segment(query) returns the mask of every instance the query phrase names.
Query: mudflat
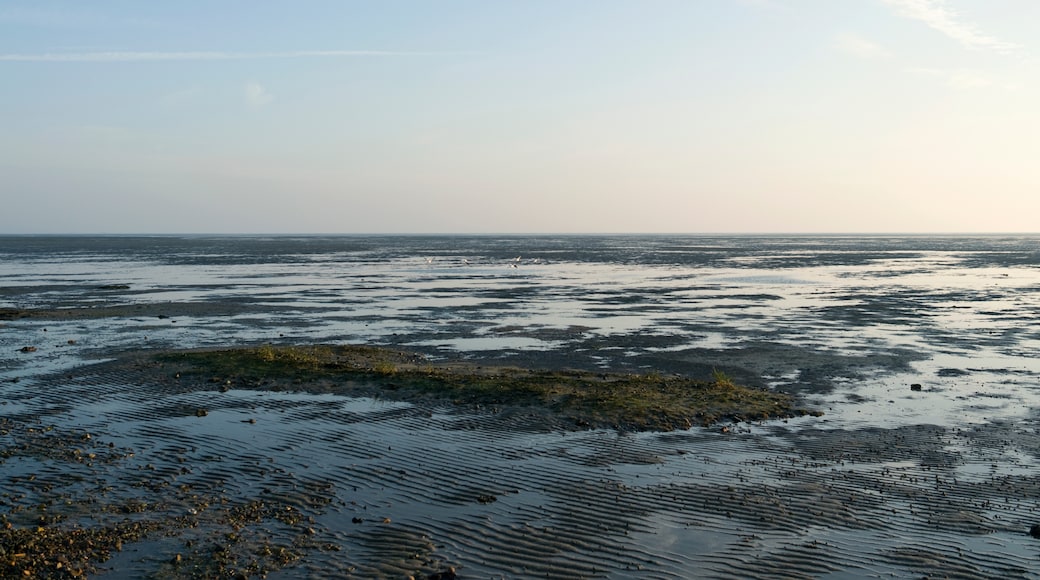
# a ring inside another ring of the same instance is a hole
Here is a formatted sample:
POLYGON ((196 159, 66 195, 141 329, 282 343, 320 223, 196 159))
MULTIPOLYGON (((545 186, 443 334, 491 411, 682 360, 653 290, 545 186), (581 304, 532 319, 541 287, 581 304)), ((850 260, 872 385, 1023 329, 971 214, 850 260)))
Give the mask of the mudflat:
POLYGON ((139 351, 30 382, 9 382, 0 431, 0 458, 8 480, 3 494, 0 572, 9 577, 305 577, 332 574, 355 578, 495 577, 604 578, 643 577, 818 577, 831 573, 1033 577, 1037 540, 1028 534, 1039 518, 1040 479, 1027 456, 1040 446, 1035 423, 993 424, 962 429, 926 426, 829 430, 819 417, 741 420, 732 414, 689 428, 604 417, 586 406, 556 408, 534 404, 532 398, 457 391, 445 396, 449 377, 519 383, 521 377, 569 379, 611 385, 628 375, 548 372, 467 364, 434 366, 409 352, 361 347, 259 347, 232 349, 139 351), (975 550, 981 544, 1001 546, 999 552, 975 550))
POLYGON ((687 236, 35 237, 3 238, 0 259, 0 576, 131 578, 239 577, 452 578, 1036 578, 1040 521, 1040 392, 1037 237, 709 237, 687 236), (746 391, 705 387, 722 379, 791 401, 766 414, 685 405, 691 393, 712 394, 707 403, 746 391), (348 344, 376 346, 370 357, 336 351, 348 344), (641 407, 634 396, 658 390, 669 398, 641 407), (590 400, 579 395, 628 384, 630 397, 604 391, 590 400), (528 379, 559 389, 532 389, 528 379))

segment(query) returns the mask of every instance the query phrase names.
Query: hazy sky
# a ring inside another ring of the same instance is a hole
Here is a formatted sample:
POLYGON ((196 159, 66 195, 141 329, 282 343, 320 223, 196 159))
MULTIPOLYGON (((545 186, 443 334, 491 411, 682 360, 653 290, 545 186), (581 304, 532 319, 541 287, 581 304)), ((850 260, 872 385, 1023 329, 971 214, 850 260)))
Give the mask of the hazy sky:
POLYGON ((0 0, 0 233, 692 232, 987 232, 1040 230, 1040 4, 1035 0, 378 0, 222 1, 0 0))

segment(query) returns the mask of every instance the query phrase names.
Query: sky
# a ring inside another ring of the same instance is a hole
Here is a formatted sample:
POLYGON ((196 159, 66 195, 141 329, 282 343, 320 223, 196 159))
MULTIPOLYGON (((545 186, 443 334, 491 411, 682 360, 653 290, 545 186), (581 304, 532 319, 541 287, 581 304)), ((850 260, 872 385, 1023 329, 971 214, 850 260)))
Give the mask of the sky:
POLYGON ((928 233, 1035 232, 1040 228, 1040 1, 1027 0, 183 0, 179 2, 0 0, 0 233, 928 233))

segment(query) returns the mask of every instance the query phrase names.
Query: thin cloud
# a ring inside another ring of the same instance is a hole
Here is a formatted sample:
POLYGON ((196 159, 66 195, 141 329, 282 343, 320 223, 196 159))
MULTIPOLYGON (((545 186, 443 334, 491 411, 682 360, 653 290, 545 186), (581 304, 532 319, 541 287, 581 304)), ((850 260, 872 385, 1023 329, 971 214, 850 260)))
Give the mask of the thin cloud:
POLYGON ((250 108, 261 108, 273 102, 275 96, 270 93, 261 85, 257 82, 253 81, 246 84, 244 88, 244 95, 246 103, 250 108))
POLYGON ((439 56, 462 53, 362 50, 309 50, 305 51, 255 52, 199 51, 148 52, 130 51, 59 53, 18 53, 0 54, 0 61, 15 62, 83 62, 106 63, 129 62, 182 61, 216 61, 239 60, 275 59, 326 58, 420 56, 439 56))
MULTIPOLYGON (((952 70, 919 67, 907 69, 907 72, 914 74, 942 79, 946 85, 954 89, 963 90, 981 89, 992 87, 996 84, 990 77, 976 71, 968 70, 952 70)), ((1005 89, 1012 89, 1013 87, 1005 85, 1005 89)))
POLYGON ((875 59, 892 57, 892 55, 889 51, 880 45, 854 34, 840 34, 835 39, 835 46, 840 50, 862 59, 875 59))
POLYGON ((940 32, 970 49, 986 49, 1004 53, 1014 52, 1018 46, 980 32, 974 24, 964 21, 957 12, 947 7, 945 0, 881 0, 887 4, 896 8, 899 15, 908 18, 920 21, 940 32))

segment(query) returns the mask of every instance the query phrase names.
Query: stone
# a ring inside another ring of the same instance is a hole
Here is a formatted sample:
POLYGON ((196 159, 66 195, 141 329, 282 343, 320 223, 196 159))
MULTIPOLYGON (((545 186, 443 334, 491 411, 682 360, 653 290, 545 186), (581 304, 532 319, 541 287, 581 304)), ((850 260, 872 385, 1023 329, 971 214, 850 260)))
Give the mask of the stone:
POLYGON ((448 567, 447 569, 441 572, 434 573, 427 576, 427 580, 456 580, 458 576, 454 567, 448 567))

